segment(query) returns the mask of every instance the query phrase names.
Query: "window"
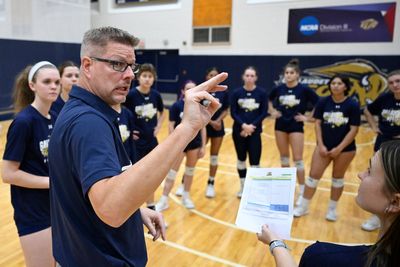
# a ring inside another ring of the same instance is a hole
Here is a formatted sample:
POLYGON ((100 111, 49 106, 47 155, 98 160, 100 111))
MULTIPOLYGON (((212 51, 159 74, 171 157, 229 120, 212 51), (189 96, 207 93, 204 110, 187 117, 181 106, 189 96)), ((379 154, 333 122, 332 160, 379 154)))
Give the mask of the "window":
POLYGON ((207 44, 216 43, 226 43, 230 42, 230 27, 204 27, 202 28, 193 28, 193 43, 209 43, 207 44))

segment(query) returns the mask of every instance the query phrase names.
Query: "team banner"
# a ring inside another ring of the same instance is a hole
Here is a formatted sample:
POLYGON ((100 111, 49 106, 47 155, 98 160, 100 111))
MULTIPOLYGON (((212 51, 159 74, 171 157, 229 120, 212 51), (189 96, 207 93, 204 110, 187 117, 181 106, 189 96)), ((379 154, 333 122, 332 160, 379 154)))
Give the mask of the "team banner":
POLYGON ((367 4, 343 6, 314 8, 300 9, 289 9, 289 16, 288 43, 325 43, 348 42, 393 42, 393 37, 395 21, 396 2, 389 2, 387 3, 367 4))

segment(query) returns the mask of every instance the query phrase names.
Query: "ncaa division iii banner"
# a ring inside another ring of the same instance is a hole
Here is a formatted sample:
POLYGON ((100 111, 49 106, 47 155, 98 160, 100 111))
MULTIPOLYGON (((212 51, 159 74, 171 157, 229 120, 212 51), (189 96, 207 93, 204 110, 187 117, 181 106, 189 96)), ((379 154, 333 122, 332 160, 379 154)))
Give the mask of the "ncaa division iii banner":
POLYGON ((392 42, 394 30, 396 6, 395 2, 386 3, 368 4, 317 8, 297 9, 289 9, 289 16, 288 43, 325 43, 348 42, 392 42))

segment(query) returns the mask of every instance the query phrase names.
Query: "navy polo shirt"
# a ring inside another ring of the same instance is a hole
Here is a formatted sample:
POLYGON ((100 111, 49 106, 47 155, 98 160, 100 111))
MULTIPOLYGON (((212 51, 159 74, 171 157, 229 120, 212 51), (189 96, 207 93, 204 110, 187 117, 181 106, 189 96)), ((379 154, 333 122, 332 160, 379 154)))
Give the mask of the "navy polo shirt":
POLYGON ((149 94, 142 94, 137 88, 133 88, 129 93, 126 100, 124 104, 134 115, 135 126, 135 130, 139 132, 139 138, 135 143, 140 147, 145 147, 153 144, 156 139, 154 135, 154 130, 157 125, 158 119, 157 112, 163 112, 164 107, 162 99, 160 93, 159 93, 153 89, 150 90, 149 94))
POLYGON ((298 113, 305 114, 309 102, 313 106, 316 104, 319 98, 317 94, 311 89, 299 83, 298 85, 292 88, 287 87, 285 83, 277 87, 272 90, 269 96, 269 100, 273 102, 277 110, 281 112, 282 116, 275 120, 278 123, 283 123, 286 125, 297 125, 301 127, 303 126, 303 122, 297 122, 294 118, 298 113))
MULTIPOLYGON (((19 169, 31 174, 41 176, 48 176, 48 146, 50 137, 56 117, 53 113, 50 119, 43 116, 34 108, 30 104, 26 108, 19 112, 9 127, 7 135, 7 141, 4 153, 3 159, 20 163, 19 169)), ((18 230, 20 236, 36 232, 50 227, 50 212, 49 189, 36 189, 23 187, 15 185, 11 185, 11 201, 14 208, 14 217, 18 230)))
POLYGON ((136 211, 121 227, 114 228, 101 221, 95 213, 90 202, 87 194, 93 184, 103 179, 120 174, 130 164, 130 160, 124 148, 118 127, 118 118, 119 114, 98 97, 84 89, 74 86, 70 94, 70 98, 62 110, 57 120, 49 146, 50 196, 53 245, 53 253, 56 260, 63 267, 94 266, 98 267, 115 266, 144 266, 147 261, 147 257, 140 210, 136 211))
POLYGON ((237 131, 241 131, 241 127, 243 123, 249 124, 253 124, 256 128, 254 133, 262 133, 262 122, 267 115, 267 98, 265 89, 261 88, 257 86, 254 90, 250 91, 246 90, 242 87, 235 89, 232 94, 230 102, 231 104, 231 115, 234 121, 233 130, 237 131))
POLYGON ((393 92, 388 92, 382 94, 372 103, 367 106, 368 111, 373 115, 377 115, 379 119, 379 128, 382 133, 383 137, 390 138, 400 135, 400 100, 395 99, 393 92))
MULTIPOLYGON (((339 103, 334 102, 331 96, 327 96, 319 100, 315 108, 314 114, 314 118, 321 120, 321 126, 322 136, 324 144, 329 150, 339 145, 343 140, 350 130, 350 126, 360 126, 360 109, 358 103, 351 98, 350 97, 346 98, 343 102, 339 103)), ((351 144, 355 149, 355 142, 353 139, 351 144)))
POLYGON ((229 108, 229 100, 228 93, 225 91, 217 91, 219 92, 215 92, 211 93, 212 96, 218 99, 221 106, 215 113, 212 117, 211 120, 216 120, 221 114, 221 113, 229 108))

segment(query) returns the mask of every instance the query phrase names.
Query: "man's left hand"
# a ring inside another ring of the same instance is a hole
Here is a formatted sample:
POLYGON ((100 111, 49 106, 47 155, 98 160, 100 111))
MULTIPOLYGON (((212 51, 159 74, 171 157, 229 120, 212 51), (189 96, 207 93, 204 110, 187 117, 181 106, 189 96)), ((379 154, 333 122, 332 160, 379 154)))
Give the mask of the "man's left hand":
POLYGON ((153 210, 146 208, 140 208, 141 216, 143 222, 146 227, 148 228, 149 232, 153 237, 153 241, 157 240, 160 236, 165 242, 166 238, 166 231, 164 219, 162 214, 153 210))

